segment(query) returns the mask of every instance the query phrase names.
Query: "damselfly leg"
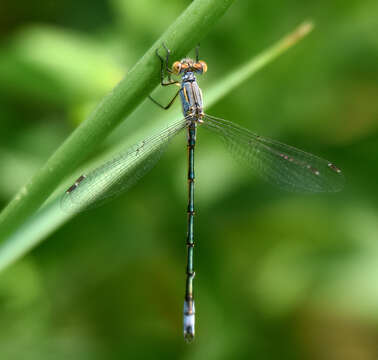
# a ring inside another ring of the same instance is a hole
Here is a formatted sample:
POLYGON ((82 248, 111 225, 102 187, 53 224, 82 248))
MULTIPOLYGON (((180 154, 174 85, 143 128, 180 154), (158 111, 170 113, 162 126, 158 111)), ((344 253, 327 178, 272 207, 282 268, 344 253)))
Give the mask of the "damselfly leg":
MULTIPOLYGON (((157 48, 155 52, 160 61, 160 75, 161 79, 160 80, 160 84, 163 86, 177 85, 180 86, 180 82, 171 79, 172 70, 168 67, 170 55, 170 51, 166 46, 164 42, 163 45, 166 51, 166 55, 165 59, 160 55, 158 50, 157 48), (168 81, 168 82, 163 81, 167 75, 168 81)), ((178 90, 171 100, 169 102, 166 106, 162 104, 156 100, 150 95, 148 96, 150 100, 160 107, 161 108, 165 110, 169 109, 176 99, 179 94, 180 90, 178 90)))

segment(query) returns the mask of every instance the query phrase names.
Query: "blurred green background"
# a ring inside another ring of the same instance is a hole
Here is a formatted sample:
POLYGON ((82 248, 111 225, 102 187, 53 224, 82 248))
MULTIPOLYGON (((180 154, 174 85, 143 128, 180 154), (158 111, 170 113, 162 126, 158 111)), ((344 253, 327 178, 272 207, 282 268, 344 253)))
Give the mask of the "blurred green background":
MULTIPOLYGON (((378 155, 378 4, 376 0, 319 2, 241 1, 237 1, 201 42, 201 57, 208 62, 209 71, 201 81, 206 101, 206 88, 292 30, 306 18, 314 19, 316 30, 293 48, 207 112, 233 121, 256 132, 282 141, 329 159, 343 169, 347 181, 345 189, 338 194, 302 195, 283 192, 261 181, 250 171, 235 163, 219 143, 206 134, 198 134, 195 232, 197 244, 195 249, 197 337, 192 345, 184 344, 181 325, 184 287, 186 216, 186 151, 184 135, 175 140, 157 166, 125 195, 100 208, 78 215, 23 258, 0 274, 0 359, 252 359, 376 360, 378 356, 378 196, 376 159, 378 155)), ((24 1, 2 1, 0 5, 0 202, 2 207, 33 174, 190 2, 176 0, 24 1)), ((113 138, 119 140, 159 114, 159 110, 146 101, 143 105, 151 118, 136 118, 117 129, 113 138)), ((99 153, 112 144, 108 139, 99 148, 99 153)))

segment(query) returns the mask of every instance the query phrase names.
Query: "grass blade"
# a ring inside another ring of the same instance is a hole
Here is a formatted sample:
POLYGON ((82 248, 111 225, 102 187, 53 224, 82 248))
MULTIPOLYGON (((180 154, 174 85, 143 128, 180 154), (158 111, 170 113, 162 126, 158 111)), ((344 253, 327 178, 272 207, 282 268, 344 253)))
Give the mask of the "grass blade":
POLYGON ((158 62, 155 53, 155 49, 160 47, 163 42, 173 49, 178 57, 182 56, 192 49, 209 30, 214 23, 221 17, 234 0, 196 0, 185 10, 128 73, 124 79, 104 98, 87 120, 82 123, 51 157, 35 176, 17 194, 0 215, 0 243, 2 242, 39 208, 66 175, 72 172, 76 165, 95 149, 112 130, 140 104, 159 82, 159 78, 157 70, 158 62))
MULTIPOLYGON (((60 197, 56 196, 52 200, 20 226, 0 245, 0 271, 4 269, 30 250, 73 216, 73 214, 64 213, 59 206, 60 197)), ((265 66, 269 64, 281 54, 287 51, 290 47, 296 43, 312 30, 312 23, 305 22, 288 35, 243 65, 239 67, 221 81, 221 85, 217 84, 205 91, 206 97, 206 103, 209 107, 214 104, 224 96, 232 92, 241 83, 248 79, 265 66)), ((166 122, 177 121, 177 113, 174 111, 166 113, 166 122)), ((100 162, 113 156, 114 152, 119 152, 120 148, 116 148, 111 154, 104 157, 100 162)), ((145 130, 142 132, 151 134, 151 130, 145 130)), ((59 196, 61 191, 56 191, 59 196)))

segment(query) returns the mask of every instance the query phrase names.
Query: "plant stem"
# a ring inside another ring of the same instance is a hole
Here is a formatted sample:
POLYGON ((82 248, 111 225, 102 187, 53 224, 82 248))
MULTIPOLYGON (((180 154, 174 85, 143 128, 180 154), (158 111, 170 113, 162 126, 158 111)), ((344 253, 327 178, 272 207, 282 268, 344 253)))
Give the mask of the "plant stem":
POLYGON ((193 48, 235 0, 195 0, 166 31, 128 73, 124 79, 103 99, 88 119, 84 121, 56 151, 46 163, 16 195, 0 215, 0 244, 31 215, 39 208, 64 177, 68 174, 99 145, 108 134, 140 104, 159 82, 158 69, 159 63, 154 52, 164 43, 175 51, 175 56, 179 57, 184 55, 193 48))
MULTIPOLYGON (((4 269, 26 253, 74 215, 62 212, 59 206, 59 197, 58 196, 31 217, 14 231, 4 242, 0 244, 0 271, 4 269)), ((211 106, 233 90, 238 85, 245 81, 263 67, 268 65, 278 56, 287 50, 298 41, 312 29, 312 23, 306 22, 299 26, 296 30, 279 41, 243 65, 239 67, 221 81, 221 87, 218 83, 206 91, 207 104, 211 106)), ((173 121, 177 119, 175 112, 170 112, 165 115, 173 121)))

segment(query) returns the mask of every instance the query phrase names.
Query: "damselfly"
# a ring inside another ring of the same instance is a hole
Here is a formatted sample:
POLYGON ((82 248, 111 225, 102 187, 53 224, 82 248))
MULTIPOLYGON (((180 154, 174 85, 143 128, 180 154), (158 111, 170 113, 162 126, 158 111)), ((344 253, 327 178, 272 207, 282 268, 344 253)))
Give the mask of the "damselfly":
POLYGON ((199 59, 197 46, 195 60, 188 58, 173 63, 172 68, 168 67, 170 52, 164 44, 166 52, 164 59, 156 49, 156 54, 160 60, 161 86, 179 85, 179 89, 166 107, 150 97, 152 101, 167 110, 178 96, 180 96, 184 118, 174 123, 156 135, 146 139, 120 155, 85 175, 81 175, 65 193, 61 201, 63 209, 70 211, 80 211, 96 205, 130 187, 154 165, 170 140, 182 130, 186 128, 187 134, 188 168, 188 204, 187 211, 188 221, 186 242, 187 248, 187 260, 183 323, 184 338, 191 342, 195 333, 195 306, 193 294, 193 281, 195 273, 193 266, 194 234, 194 179, 194 152, 196 141, 197 127, 209 129, 219 135, 232 153, 252 167, 262 177, 284 189, 305 192, 331 192, 340 190, 343 185, 343 176, 340 169, 330 162, 303 151, 276 141, 256 135, 248 130, 226 120, 204 114, 202 94, 196 79, 196 75, 206 73, 207 64, 199 59), (181 76, 181 81, 172 80, 172 75, 181 76))

